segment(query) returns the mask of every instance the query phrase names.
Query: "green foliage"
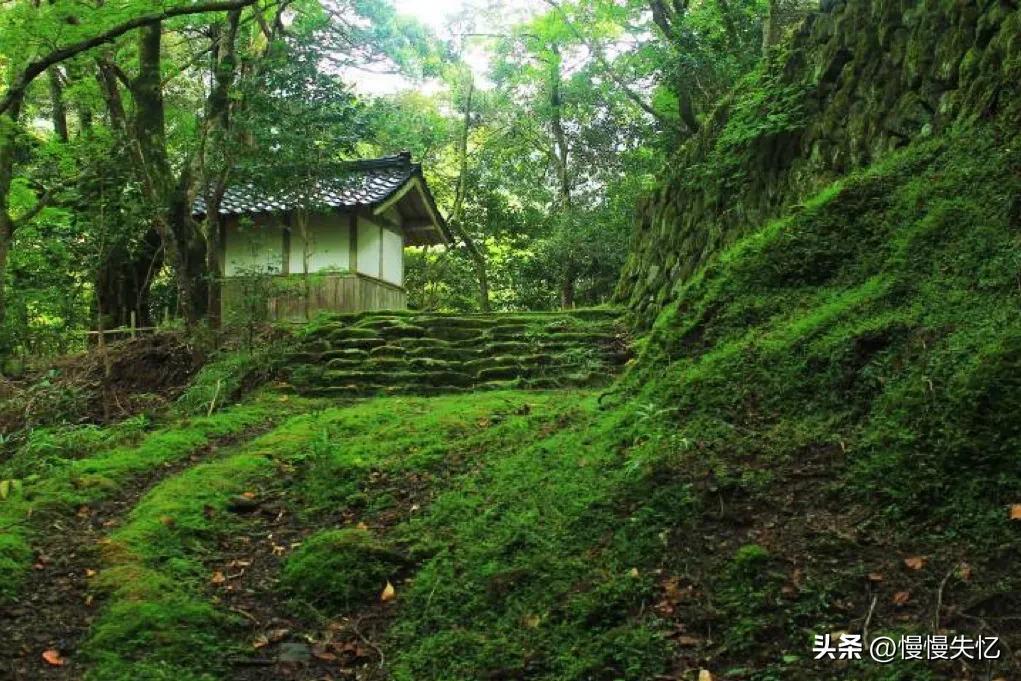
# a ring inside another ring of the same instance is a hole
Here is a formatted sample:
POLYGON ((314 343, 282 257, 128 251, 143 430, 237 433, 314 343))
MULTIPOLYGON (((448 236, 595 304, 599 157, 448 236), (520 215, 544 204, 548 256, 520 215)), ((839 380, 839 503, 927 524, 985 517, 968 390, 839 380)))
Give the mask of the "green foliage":
POLYGON ((323 531, 310 537, 288 558, 281 575, 282 586, 297 599, 315 606, 322 612, 335 615, 368 605, 378 599, 386 584, 395 577, 405 562, 401 557, 383 545, 366 530, 347 529, 323 531))
POLYGON ((150 419, 143 414, 107 427, 101 427, 93 425, 51 427, 31 429, 7 460, 0 467, 0 475, 21 478, 46 474, 53 468, 59 468, 71 460, 94 455, 113 446, 122 444, 141 436, 150 426, 150 419))
MULTIPOLYGON (((0 502, 0 525, 3 529, 4 542, 0 546, 0 582, 3 586, 3 597, 9 597, 18 590, 25 572, 31 565, 29 542, 33 532, 37 531, 39 519, 50 513, 69 513, 81 506, 109 498, 136 477, 181 460, 209 444, 213 439, 233 435, 271 419, 281 406, 267 401, 256 401, 209 417, 197 418, 176 426, 154 431, 135 445, 124 444, 108 449, 67 451, 73 458, 53 457, 44 463, 27 460, 23 453, 5 467, 3 477, 27 473, 21 493, 0 502)), ((111 443, 119 440, 116 428, 113 433, 104 435, 91 431, 85 444, 101 441, 111 443)), ((57 440, 61 447, 71 444, 57 440)))
POLYGON ((269 342, 247 350, 224 351, 207 362, 192 379, 188 386, 176 401, 176 408, 186 414, 209 414, 216 410, 235 403, 243 394, 268 381, 279 367, 283 354, 283 348, 275 342, 269 342))

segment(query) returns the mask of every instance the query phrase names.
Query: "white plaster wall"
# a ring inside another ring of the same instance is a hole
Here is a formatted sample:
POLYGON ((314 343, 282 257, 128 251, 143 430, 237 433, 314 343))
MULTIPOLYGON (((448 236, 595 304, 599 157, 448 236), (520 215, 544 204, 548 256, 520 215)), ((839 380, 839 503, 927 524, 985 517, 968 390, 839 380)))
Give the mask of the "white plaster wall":
POLYGON ((383 265, 382 279, 399 286, 403 286, 403 237, 399 233, 383 228, 382 233, 383 265))
POLYGON ((230 276, 249 273, 253 270, 273 274, 282 272, 283 262, 283 232, 276 219, 259 216, 252 220, 231 220, 226 226, 225 239, 224 274, 230 276))
MULTIPOLYGON (((350 270, 350 251, 349 218, 348 214, 321 214, 308 216, 306 230, 309 240, 309 272, 313 273, 325 271, 350 270)), ((293 274, 303 273, 303 257, 304 241, 296 220, 292 220, 291 245, 289 271, 293 274)))
POLYGON ((357 249, 357 264, 358 272, 369 276, 380 277, 380 270, 381 238, 380 234, 381 228, 377 225, 359 216, 358 220, 357 249))

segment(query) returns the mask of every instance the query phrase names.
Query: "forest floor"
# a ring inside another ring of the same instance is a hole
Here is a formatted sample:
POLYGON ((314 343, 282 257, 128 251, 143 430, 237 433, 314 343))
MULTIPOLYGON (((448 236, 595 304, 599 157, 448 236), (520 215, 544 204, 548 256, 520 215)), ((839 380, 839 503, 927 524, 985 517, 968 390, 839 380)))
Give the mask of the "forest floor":
MULTIPOLYGON (((0 679, 84 678, 88 681, 209 681, 213 679, 345 679, 411 681, 696 681, 708 677, 718 681, 1008 681, 1021 678, 1021 420, 1021 328, 1016 197, 1021 195, 1021 148, 988 131, 918 144, 828 187, 784 218, 741 240, 679 290, 678 299, 635 344, 638 355, 605 393, 591 389, 450 391, 434 396, 298 397, 271 383, 239 399, 265 356, 236 355, 194 379, 176 403, 204 417, 173 412, 97 427, 37 428, 0 467, 0 637, 19 642, 1 649, 0 679), (871 659, 831 659, 813 650, 826 635, 910 643, 943 636, 947 654, 871 659)), ((460 361, 470 337, 428 347, 460 361)), ((372 328, 360 333, 374 351, 387 344, 372 328)), ((321 377, 357 387, 349 370, 321 377)), ((330 343, 351 340, 349 329, 329 329, 330 343)))
MULTIPOLYGON (((708 462, 694 459, 672 471, 641 476, 627 465, 628 440, 618 421, 599 409, 597 394, 577 390, 345 400, 305 399, 269 392, 208 417, 184 418, 67 464, 67 481, 26 495, 39 510, 26 518, 22 584, 0 627, 5 646, 0 679, 436 679, 583 678, 684 679, 704 666, 742 658, 750 668, 732 665, 717 678, 768 678, 750 670, 806 664, 807 650, 792 649, 786 628, 843 618, 851 625, 882 630, 940 621, 940 627, 975 626, 1015 642, 1017 605, 996 586, 1010 583, 1010 552, 961 559, 967 543, 939 545, 878 527, 868 506, 842 507, 827 482, 846 464, 838 445, 809 450, 769 471, 779 480, 744 494, 719 480, 708 462), (129 472, 110 463, 127 457, 136 462, 129 472), (976 595, 1000 593, 987 603, 976 595)), ((984 678, 994 668, 961 663, 923 677, 912 666, 879 678, 984 678)), ((790 678, 846 678, 848 663, 831 663, 790 678)), ((745 476, 754 476, 758 463, 749 459, 745 476)))
POLYGON ((4 619, 0 623, 0 639, 9 642, 9 672, 16 678, 80 678, 84 671, 75 656, 61 657, 63 664, 40 664, 42 650, 77 650, 93 621, 96 608, 95 596, 89 585, 89 578, 95 575, 102 563, 100 549, 106 535, 120 524, 144 495, 162 480, 175 475, 187 468, 221 454, 225 450, 269 427, 268 423, 251 427, 240 433, 226 435, 206 442, 182 460, 169 462, 126 480, 109 497, 100 499, 94 505, 80 505, 72 515, 57 513, 38 525, 33 546, 35 560, 22 588, 25 595, 16 606, 6 609, 4 619))

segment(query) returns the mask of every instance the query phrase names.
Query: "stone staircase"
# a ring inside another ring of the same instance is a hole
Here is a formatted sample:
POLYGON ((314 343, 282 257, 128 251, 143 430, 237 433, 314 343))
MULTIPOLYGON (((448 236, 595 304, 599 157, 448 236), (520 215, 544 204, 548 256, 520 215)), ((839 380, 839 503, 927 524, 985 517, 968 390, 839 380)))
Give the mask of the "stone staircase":
POLYGON ((619 310, 588 309, 562 312, 536 313, 455 314, 403 312, 374 312, 323 316, 310 323, 301 333, 298 345, 289 356, 284 378, 301 394, 321 396, 363 396, 410 393, 423 394, 491 389, 547 389, 607 384, 629 356, 629 337, 619 319, 619 310))

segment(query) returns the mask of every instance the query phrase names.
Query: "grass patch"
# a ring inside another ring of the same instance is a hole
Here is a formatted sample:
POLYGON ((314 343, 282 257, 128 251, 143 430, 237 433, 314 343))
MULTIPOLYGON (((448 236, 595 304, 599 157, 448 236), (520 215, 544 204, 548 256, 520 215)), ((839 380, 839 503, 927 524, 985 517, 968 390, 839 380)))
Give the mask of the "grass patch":
MULTIPOLYGON (((251 651, 241 642, 234 617, 215 609, 203 561, 213 550, 217 538, 233 531, 242 520, 224 510, 230 498, 246 490, 271 486, 279 479, 292 480, 295 495, 310 518, 348 508, 363 508, 368 517, 409 510, 397 497, 406 498, 408 476, 442 476, 444 470, 473 464, 473 458, 498 441, 509 447, 526 428, 559 412, 559 394, 495 393, 475 397, 395 398, 362 401, 348 406, 309 411, 247 444, 229 457, 197 466, 157 485, 131 513, 128 524, 111 535, 104 549, 107 566, 100 574, 100 584, 110 590, 109 603, 96 623, 84 651, 94 664, 89 679, 105 680, 140 678, 154 669, 186 678, 227 674, 226 658, 251 651)), ((395 550, 359 530, 349 529, 316 534, 288 559, 283 581, 301 609, 304 600, 337 612, 375 597, 402 562, 395 550)))
POLYGON ((395 575, 406 562, 402 557, 380 543, 368 530, 356 529, 326 530, 310 537, 287 561, 282 574, 282 586, 295 597, 318 608, 322 613, 341 614, 355 608, 368 605, 377 599, 390 579, 396 579, 395 575))
MULTIPOLYGON (((31 534, 39 523, 58 515, 71 513, 82 505, 92 504, 114 496, 133 478, 173 462, 182 460, 217 439, 239 434, 247 429, 272 420, 284 407, 274 398, 265 398, 209 416, 189 419, 153 432, 135 444, 102 449, 90 456, 79 450, 64 452, 72 457, 48 459, 46 477, 32 473, 25 479, 20 491, 0 502, 0 528, 3 532, 3 541, 0 545, 0 598, 14 597, 25 572, 31 565, 31 534)), ((95 444, 96 439, 88 439, 88 443, 95 444)))

